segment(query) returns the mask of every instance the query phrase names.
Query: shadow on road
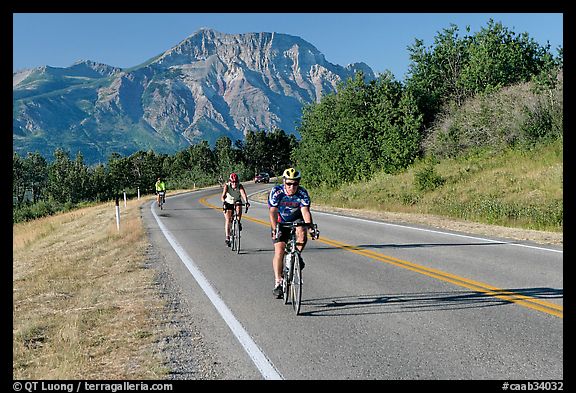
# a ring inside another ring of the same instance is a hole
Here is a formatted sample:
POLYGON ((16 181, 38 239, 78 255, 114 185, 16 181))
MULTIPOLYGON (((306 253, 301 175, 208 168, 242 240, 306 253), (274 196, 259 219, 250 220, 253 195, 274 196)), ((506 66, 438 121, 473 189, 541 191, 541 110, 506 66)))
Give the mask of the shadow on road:
POLYGON ((350 245, 349 247, 323 246, 324 245, 309 247, 315 250, 336 250, 344 248, 359 249, 384 249, 388 248, 393 249, 435 247, 452 247, 475 246, 487 246, 502 245, 513 244, 509 242, 499 242, 491 241, 489 242, 459 243, 414 243, 400 244, 396 243, 380 244, 368 244, 350 245))
POLYGON ((485 242, 463 243, 420 243, 398 244, 365 244, 357 245, 356 247, 369 249, 372 248, 380 249, 385 248, 408 248, 431 247, 441 247, 464 246, 491 246, 501 244, 511 244, 504 242, 496 242, 492 241, 490 242, 485 242))
MULTIPOLYGON (((450 292, 434 292, 366 295, 309 299, 303 299, 301 315, 306 316, 341 316, 412 312, 458 310, 464 309, 507 305, 513 302, 495 297, 496 293, 489 294, 472 291, 452 291, 450 292)), ((501 293, 509 295, 510 293, 540 299, 563 299, 563 289, 547 288, 537 288, 500 289, 501 293)))

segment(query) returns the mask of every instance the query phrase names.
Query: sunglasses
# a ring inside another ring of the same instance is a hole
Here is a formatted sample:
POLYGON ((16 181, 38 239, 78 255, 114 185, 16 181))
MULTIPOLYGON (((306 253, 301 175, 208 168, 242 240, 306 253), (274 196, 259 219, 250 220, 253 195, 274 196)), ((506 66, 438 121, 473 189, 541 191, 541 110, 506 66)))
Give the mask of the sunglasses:
POLYGON ((288 186, 297 186, 300 184, 297 182, 286 182, 285 185, 288 186))

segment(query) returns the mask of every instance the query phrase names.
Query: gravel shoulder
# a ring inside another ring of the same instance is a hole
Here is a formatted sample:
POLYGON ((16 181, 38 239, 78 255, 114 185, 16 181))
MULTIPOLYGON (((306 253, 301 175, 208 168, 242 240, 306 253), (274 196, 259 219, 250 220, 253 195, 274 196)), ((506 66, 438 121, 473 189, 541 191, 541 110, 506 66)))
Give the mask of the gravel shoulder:
POLYGON ((204 335, 193 310, 187 302, 173 274, 163 258, 159 257, 152 247, 149 253, 148 267, 154 269, 156 273, 156 280, 155 284, 159 287, 161 299, 165 302, 165 306, 158 318, 157 332, 161 338, 158 344, 158 350, 162 355, 167 373, 166 380, 220 380, 223 372, 221 364, 209 342, 204 335))
POLYGON ((154 229, 151 215, 147 214, 141 213, 149 242, 143 267, 154 270, 154 289, 164 303, 163 309, 159 310, 155 316, 156 321, 155 334, 158 338, 154 351, 159 353, 166 371, 165 380, 217 380, 226 379, 226 371, 218 350, 203 327, 203 315, 189 303, 185 294, 182 274, 174 268, 180 261, 174 262, 173 252, 161 233, 154 229))

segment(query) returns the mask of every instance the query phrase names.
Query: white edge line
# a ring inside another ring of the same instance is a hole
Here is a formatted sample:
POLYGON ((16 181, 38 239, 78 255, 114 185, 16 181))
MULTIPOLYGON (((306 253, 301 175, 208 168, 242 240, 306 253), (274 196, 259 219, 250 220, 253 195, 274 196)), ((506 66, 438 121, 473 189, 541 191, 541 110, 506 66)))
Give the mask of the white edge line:
POLYGON ((262 375, 267 380, 282 380, 283 378, 270 361, 265 355, 236 318, 199 269, 193 260, 172 236, 159 219, 153 208, 154 201, 151 204, 151 211, 164 235, 182 261, 210 300, 249 356, 262 375))
MULTIPOLYGON (((535 249, 539 250, 559 253, 563 253, 563 250, 558 250, 547 248, 517 243, 496 240, 459 234, 415 227, 407 225, 396 224, 353 217, 317 211, 314 211, 314 214, 326 215, 331 216, 370 223, 410 229, 428 232, 454 236, 489 242, 494 243, 506 244, 506 245, 522 247, 535 249)), ((258 201, 253 202, 260 204, 265 204, 265 203, 258 201)))

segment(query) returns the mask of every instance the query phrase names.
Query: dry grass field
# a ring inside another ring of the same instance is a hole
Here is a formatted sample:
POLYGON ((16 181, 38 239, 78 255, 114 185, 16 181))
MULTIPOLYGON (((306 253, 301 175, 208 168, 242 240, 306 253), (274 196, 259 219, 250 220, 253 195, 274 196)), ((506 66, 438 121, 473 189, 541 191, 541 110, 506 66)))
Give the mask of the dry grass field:
POLYGON ((120 203, 120 231, 117 230, 114 203, 101 204, 13 226, 13 379, 162 379, 166 372, 156 344, 155 314, 164 307, 154 285, 153 271, 144 267, 147 242, 140 215, 139 206, 145 199, 128 201, 127 207, 120 203))

